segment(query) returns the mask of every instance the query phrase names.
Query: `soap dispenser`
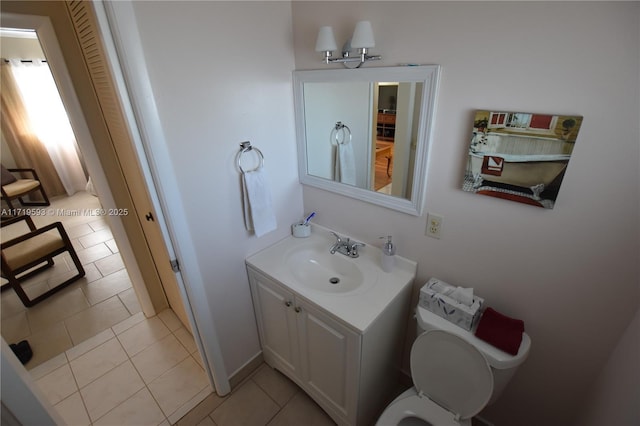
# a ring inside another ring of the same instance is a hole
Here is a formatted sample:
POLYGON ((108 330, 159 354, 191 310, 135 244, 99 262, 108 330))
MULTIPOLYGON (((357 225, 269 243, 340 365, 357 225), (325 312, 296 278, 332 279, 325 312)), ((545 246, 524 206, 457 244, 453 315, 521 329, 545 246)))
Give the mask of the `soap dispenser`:
POLYGON ((388 236, 379 238, 383 239, 387 240, 382 247, 381 264, 383 271, 388 272, 392 272, 395 265, 395 247, 392 242, 392 236, 388 236))

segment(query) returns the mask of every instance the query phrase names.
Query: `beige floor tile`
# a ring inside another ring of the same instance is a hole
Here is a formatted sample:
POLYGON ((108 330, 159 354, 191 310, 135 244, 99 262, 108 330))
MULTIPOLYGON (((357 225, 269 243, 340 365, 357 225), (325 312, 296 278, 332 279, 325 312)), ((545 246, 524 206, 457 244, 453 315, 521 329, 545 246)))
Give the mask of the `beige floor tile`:
POLYGON ((30 308, 27 312, 27 316, 33 332, 44 328, 53 323, 61 321, 74 315, 90 307, 90 305, 81 289, 74 284, 70 287, 30 308))
POLYGON ((33 299, 47 291, 50 287, 49 286, 49 278, 51 275, 44 272, 37 275, 22 283, 22 287, 25 292, 30 299, 33 299))
POLYGON ((108 223, 105 219, 101 218, 100 219, 92 220, 88 222, 88 225, 95 231, 99 231, 109 227, 108 223))
POLYGON ((109 228, 103 228, 94 232, 78 238, 83 247, 87 248, 92 247, 98 244, 101 244, 114 238, 109 228))
POLYGON ((52 372, 35 381, 49 402, 54 405, 76 392, 78 391, 78 388, 69 365, 65 364, 52 372))
POLYGON ((63 323, 56 323, 51 326, 43 329, 27 337, 33 352, 33 358, 24 366, 28 369, 31 369, 56 356, 63 353, 74 345, 63 323))
POLYGON ((107 329, 90 338, 85 340, 79 344, 66 351, 67 360, 71 361, 97 347, 111 339, 115 337, 114 333, 111 329, 107 329))
POLYGON ((166 420, 165 416, 152 396, 147 388, 145 387, 97 420, 92 424, 95 426, 130 426, 157 425, 166 420))
POLYGON ((172 424, 176 423, 189 412, 193 409, 209 395, 213 392, 212 386, 207 386, 199 392, 190 399, 183 404, 175 411, 170 415, 168 417, 169 422, 172 424))
POLYGON ((119 323, 114 325, 112 329, 115 334, 118 335, 138 324, 147 320, 146 316, 141 312, 140 312, 133 315, 119 323))
POLYGON ((61 416, 65 422, 66 425, 75 426, 90 426, 91 424, 89 417, 79 392, 75 392, 70 396, 55 405, 55 409, 61 416))
POLYGON ((34 380, 40 379, 41 378, 55 370, 67 364, 67 359, 64 353, 62 353, 52 358, 29 370, 29 373, 34 380))
POLYGON ((308 396, 302 392, 298 392, 291 400, 277 415, 269 424, 269 426, 292 426, 296 425, 315 426, 332 426, 336 423, 308 396))
POLYGON ((127 355, 117 339, 115 337, 82 355, 70 362, 70 366, 73 372, 79 387, 82 388, 119 365, 128 360, 127 355))
POLYGON ((225 399, 220 397, 214 393, 210 393, 207 397, 191 410, 176 423, 176 426, 193 426, 199 424, 204 419, 208 418, 212 425, 213 424, 212 420, 207 415, 217 408, 225 399))
POLYGON ((126 308, 118 298, 115 296, 80 312, 64 321, 73 342, 77 344, 105 330, 129 317, 130 315, 126 308))
POLYGON ((175 337, 171 333, 159 341, 149 346, 131 358, 131 360, 145 383, 149 383, 170 369, 189 356, 189 354, 175 337))
POLYGON ((103 258, 111 255, 112 253, 108 246, 104 244, 99 244, 94 246, 80 250, 76 249, 77 254, 80 259, 82 264, 86 264, 91 263, 103 258))
POLYGON ((174 334, 187 350, 189 353, 193 353, 197 351, 197 346, 193 337, 189 331, 186 328, 182 327, 174 331, 174 334))
POLYGON ((119 334, 118 337, 130 357, 131 357, 145 349, 147 347, 168 335, 171 332, 157 316, 139 323, 119 334))
POLYGON ((170 308, 164 310, 157 315, 169 329, 173 332, 184 326, 182 324, 174 312, 170 308))
MULTIPOLYGON (((7 289, 1 293, 0 298, 0 318, 4 320, 4 319, 15 315, 21 312, 26 312, 26 307, 22 303, 13 289, 7 289)), ((2 279, 2 284, 4 284, 6 280, 2 279)))
POLYGON ((209 385, 205 372, 190 356, 176 366, 166 372, 149 384, 148 387, 164 413, 168 417, 199 393, 209 385))
POLYGON ((31 331, 26 312, 22 311, 10 317, 3 318, 0 323, 1 334, 8 344, 16 343, 30 335, 31 331))
POLYGON ((136 294, 133 288, 128 289, 118 293, 118 296, 126 307, 129 312, 133 315, 141 312, 142 310, 136 294))
POLYGON ((85 270, 85 280, 88 284, 98 279, 102 278, 103 275, 100 272, 95 265, 95 264, 91 263, 91 264, 82 265, 85 270))
POLYGON ((82 284, 81 287, 87 299, 92 306, 115 295, 132 287, 126 269, 121 270, 89 283, 82 284))
POLYGON ((144 387, 144 383, 137 373, 131 362, 126 361, 80 390, 83 399, 87 408, 91 420, 95 421, 135 394, 144 387))
POLYGON ((81 237, 94 232, 94 230, 87 224, 81 224, 71 227, 65 226, 65 229, 70 239, 77 239, 81 237))
POLYGON ((108 240, 110 241, 106 241, 105 243, 111 251, 113 253, 119 253, 119 249, 116 243, 115 244, 115 240, 108 240))
POLYGON ((281 408, 298 392, 299 388, 298 386, 281 373, 264 363, 252 377, 252 380, 258 384, 281 408))
POLYGON ((264 426, 275 416, 279 409, 278 405, 252 381, 250 379, 235 391, 216 409, 209 415, 217 425, 222 426, 230 425, 255 426, 264 426))
POLYGON ((116 272, 124 269, 125 267, 122 257, 118 254, 113 254, 95 262, 94 264, 98 269, 103 276, 107 276, 116 272))

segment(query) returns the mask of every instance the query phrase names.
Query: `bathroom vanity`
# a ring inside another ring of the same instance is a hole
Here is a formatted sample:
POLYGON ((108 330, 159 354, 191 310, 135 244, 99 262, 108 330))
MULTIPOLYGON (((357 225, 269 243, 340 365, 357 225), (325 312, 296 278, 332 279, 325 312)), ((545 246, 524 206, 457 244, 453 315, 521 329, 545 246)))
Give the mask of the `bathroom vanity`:
POLYGON ((315 225, 309 238, 288 237, 250 257, 246 261, 251 290, 265 362, 286 375, 308 393, 339 425, 371 425, 393 396, 399 371, 400 357, 409 311, 412 284, 416 271, 416 263, 398 256, 394 270, 386 274, 379 265, 380 249, 372 246, 361 247, 358 258, 351 258, 339 253, 329 254, 330 249, 335 240, 328 229, 315 225))

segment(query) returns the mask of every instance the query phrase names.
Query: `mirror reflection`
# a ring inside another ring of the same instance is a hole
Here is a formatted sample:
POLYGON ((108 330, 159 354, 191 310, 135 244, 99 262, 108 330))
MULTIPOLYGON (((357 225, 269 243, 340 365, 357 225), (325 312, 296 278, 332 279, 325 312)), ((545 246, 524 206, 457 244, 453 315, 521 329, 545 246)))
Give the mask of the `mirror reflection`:
POLYGON ((357 187, 403 198, 409 199, 411 194, 417 136, 417 125, 419 121, 422 82, 364 82, 312 82, 304 83, 305 128, 307 157, 307 170, 310 175, 357 187))
POLYGON ((419 210, 424 183, 429 127, 433 112, 437 66, 401 67, 354 70, 295 71, 297 128, 300 158, 300 174, 301 182, 391 207, 414 213, 419 210))

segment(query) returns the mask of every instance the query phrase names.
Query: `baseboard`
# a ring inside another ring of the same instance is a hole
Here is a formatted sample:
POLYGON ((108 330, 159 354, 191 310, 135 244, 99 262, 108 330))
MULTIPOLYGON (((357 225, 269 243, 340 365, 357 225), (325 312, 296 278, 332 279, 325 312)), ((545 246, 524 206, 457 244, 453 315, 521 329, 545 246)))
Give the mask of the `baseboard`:
POLYGON ((242 366, 229 376, 229 380, 230 386, 232 390, 241 383, 248 377, 258 368, 264 363, 262 350, 253 357, 242 366))

